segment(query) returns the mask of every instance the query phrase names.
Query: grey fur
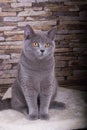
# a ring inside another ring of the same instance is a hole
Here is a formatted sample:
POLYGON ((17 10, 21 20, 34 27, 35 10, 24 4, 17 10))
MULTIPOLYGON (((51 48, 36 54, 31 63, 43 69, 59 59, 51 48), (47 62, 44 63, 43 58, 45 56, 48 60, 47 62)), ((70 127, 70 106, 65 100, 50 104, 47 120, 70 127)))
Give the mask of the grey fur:
POLYGON ((12 90, 12 94, 11 105, 13 109, 17 110, 26 114, 27 114, 29 119, 39 119, 37 118, 43 119, 47 119, 49 118, 48 111, 50 105, 52 101, 56 95, 57 85, 55 77, 55 71, 54 73, 55 64, 54 57, 55 43, 53 40, 56 32, 56 28, 52 29, 45 34, 39 34, 35 33, 33 29, 29 26, 31 25, 26 25, 24 35, 25 38, 24 43, 24 48, 23 48, 19 63, 18 67, 18 71, 15 83, 13 85, 12 90), (39 46, 37 47, 35 47, 31 44, 35 42, 39 42, 39 46), (45 44, 49 42, 50 46, 51 47, 45 48, 45 44), (38 97, 40 102, 39 107, 38 105, 38 97), (42 54, 41 50, 45 50, 44 51, 42 54))

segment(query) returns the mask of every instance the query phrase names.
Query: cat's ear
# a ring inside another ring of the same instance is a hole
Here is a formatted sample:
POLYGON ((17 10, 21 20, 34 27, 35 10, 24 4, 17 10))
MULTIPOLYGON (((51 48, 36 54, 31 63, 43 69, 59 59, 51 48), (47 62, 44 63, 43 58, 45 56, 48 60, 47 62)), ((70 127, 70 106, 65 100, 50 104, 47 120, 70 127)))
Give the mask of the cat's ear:
POLYGON ((27 39, 28 39, 34 36, 35 34, 31 26, 27 24, 24 31, 24 38, 27 39))
POLYGON ((55 35, 57 31, 57 27, 56 27, 52 28, 52 29, 48 31, 47 35, 50 39, 54 40, 55 35))

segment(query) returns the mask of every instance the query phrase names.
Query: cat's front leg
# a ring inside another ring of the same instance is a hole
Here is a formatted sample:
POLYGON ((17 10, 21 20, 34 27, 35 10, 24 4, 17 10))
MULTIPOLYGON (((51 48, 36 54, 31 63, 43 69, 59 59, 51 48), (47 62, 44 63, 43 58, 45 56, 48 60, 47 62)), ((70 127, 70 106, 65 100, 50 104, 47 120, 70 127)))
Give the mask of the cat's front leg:
POLYGON ((37 88, 38 84, 34 77, 30 74, 28 69, 25 69, 25 67, 21 65, 20 70, 21 70, 19 74, 19 78, 20 86, 22 90, 22 92, 26 101, 27 106, 28 110, 28 116, 27 117, 32 120, 38 119, 38 106, 37 102, 38 92, 37 88), (37 85, 36 87, 35 89, 35 85, 37 85))
POLYGON ((32 120, 34 120, 38 119, 38 111, 37 98, 38 94, 37 91, 36 92, 32 86, 32 90, 31 87, 29 90, 28 86, 26 87, 25 85, 26 88, 24 92, 26 101, 27 103, 28 108, 29 112, 28 118, 32 120))
POLYGON ((51 100, 52 94, 51 93, 51 88, 49 86, 50 89, 48 90, 43 90, 43 92, 41 92, 40 97, 40 116, 39 114, 40 118, 41 119, 45 119, 45 120, 49 119, 49 116, 48 111, 51 100))
POLYGON ((29 82, 29 78, 28 81, 26 79, 25 80, 22 80, 22 85, 21 84, 22 92, 23 92, 28 107, 28 112, 29 112, 28 118, 32 120, 38 119, 38 105, 37 105, 37 97, 38 97, 38 92, 33 88, 33 84, 31 82, 29 82), (28 83, 27 83, 28 82, 28 83))
POLYGON ((28 100, 29 114, 29 119, 33 120, 38 119, 38 111, 37 98, 37 93, 34 93, 36 94, 32 94, 29 98, 28 100))

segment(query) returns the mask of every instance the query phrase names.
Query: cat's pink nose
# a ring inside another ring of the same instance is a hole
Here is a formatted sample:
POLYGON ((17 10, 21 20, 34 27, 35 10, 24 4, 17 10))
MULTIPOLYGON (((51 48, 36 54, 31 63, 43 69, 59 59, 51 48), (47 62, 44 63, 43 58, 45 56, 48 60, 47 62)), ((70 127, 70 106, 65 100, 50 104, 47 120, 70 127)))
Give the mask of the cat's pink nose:
POLYGON ((44 53, 45 50, 39 50, 43 53, 44 53))

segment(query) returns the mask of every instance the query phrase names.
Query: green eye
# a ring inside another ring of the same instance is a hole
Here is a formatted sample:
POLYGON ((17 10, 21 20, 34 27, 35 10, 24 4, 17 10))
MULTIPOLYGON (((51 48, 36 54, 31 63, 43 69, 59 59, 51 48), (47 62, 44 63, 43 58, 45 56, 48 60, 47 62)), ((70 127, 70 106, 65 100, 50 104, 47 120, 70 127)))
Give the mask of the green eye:
POLYGON ((48 42, 46 45, 45 43, 45 48, 49 48, 50 46, 50 44, 48 42))
POLYGON ((33 45, 34 47, 38 47, 40 45, 36 42, 34 42, 33 45))

